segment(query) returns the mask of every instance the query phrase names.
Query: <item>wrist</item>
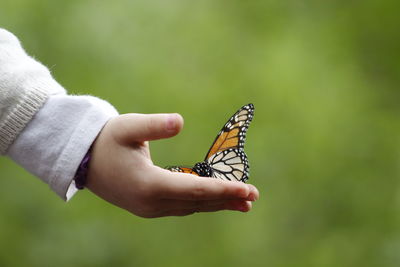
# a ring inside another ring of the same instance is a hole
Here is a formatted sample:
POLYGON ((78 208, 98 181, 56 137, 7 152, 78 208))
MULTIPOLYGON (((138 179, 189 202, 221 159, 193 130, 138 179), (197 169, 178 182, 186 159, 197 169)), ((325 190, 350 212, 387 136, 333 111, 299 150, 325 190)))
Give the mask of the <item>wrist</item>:
POLYGON ((87 181, 87 177, 88 173, 89 165, 91 157, 91 149, 89 149, 89 150, 84 157, 81 162, 75 174, 74 179, 76 188, 80 190, 84 189, 87 181))

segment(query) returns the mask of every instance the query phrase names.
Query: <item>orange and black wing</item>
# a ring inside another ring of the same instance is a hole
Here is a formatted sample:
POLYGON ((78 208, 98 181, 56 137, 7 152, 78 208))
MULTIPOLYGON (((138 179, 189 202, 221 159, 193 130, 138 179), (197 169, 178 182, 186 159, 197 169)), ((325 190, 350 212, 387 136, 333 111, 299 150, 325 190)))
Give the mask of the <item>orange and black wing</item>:
POLYGON ((254 113, 254 104, 247 104, 238 110, 228 121, 221 130, 214 141, 205 158, 206 161, 212 156, 219 152, 224 151, 230 149, 235 149, 243 150, 246 137, 246 133, 250 123, 252 121, 254 113))

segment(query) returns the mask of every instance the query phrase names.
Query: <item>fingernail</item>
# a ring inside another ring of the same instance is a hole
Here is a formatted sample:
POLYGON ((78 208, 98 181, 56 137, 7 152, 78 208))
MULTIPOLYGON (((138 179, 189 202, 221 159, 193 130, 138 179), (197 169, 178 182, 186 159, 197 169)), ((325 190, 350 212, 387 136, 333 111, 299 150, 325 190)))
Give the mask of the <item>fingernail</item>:
POLYGON ((254 201, 258 200, 259 196, 258 190, 253 186, 252 185, 248 185, 249 187, 250 192, 248 197, 250 201, 254 201))
POLYGON ((166 129, 169 131, 175 130, 176 128, 176 121, 177 117, 176 114, 169 114, 167 118, 166 129))

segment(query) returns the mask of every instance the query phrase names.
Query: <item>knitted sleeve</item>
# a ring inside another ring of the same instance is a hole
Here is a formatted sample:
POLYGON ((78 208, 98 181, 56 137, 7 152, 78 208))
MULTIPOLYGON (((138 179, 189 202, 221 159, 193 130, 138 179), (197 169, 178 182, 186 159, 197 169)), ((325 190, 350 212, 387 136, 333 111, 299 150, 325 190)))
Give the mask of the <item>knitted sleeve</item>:
POLYGON ((65 94, 65 90, 52 78, 48 69, 40 63, 27 55, 18 40, 12 33, 0 28, 0 154, 3 155, 28 123, 43 105, 48 97, 53 94, 65 94))
POLYGON ((63 200, 68 200, 77 192, 73 179, 79 165, 97 136, 108 120, 118 114, 114 107, 105 101, 93 96, 73 96, 67 95, 65 90, 53 79, 48 69, 40 63, 27 55, 14 35, 0 28, 0 154, 8 156, 19 165, 49 185, 63 200))

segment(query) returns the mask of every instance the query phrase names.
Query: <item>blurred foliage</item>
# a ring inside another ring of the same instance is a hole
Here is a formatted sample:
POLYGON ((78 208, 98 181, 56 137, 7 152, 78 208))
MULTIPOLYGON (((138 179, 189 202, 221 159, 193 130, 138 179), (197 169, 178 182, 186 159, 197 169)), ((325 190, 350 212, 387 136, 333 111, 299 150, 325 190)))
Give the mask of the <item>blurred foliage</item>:
POLYGON ((0 9, 0 25, 17 35, 29 53, 50 67, 55 77, 70 93, 96 95, 111 102, 121 113, 132 112, 144 113, 179 112, 185 117, 185 130, 174 139, 151 142, 153 160, 157 165, 191 164, 202 159, 215 135, 229 116, 242 105, 251 102, 256 106, 255 118, 249 130, 246 149, 251 165, 250 181, 259 188, 261 197, 249 214, 226 212, 195 215, 183 218, 142 219, 115 208, 86 191, 78 193, 70 203, 65 204, 43 184, 6 158, 0 159, 0 266, 326 266, 400 266, 400 193, 399 189, 400 153, 400 118, 399 97, 400 68, 399 1, 281 1, 267 0, 241 1, 205 0, 201 1, 163 0, 148 1, 40 0, 3 0, 0 9))

